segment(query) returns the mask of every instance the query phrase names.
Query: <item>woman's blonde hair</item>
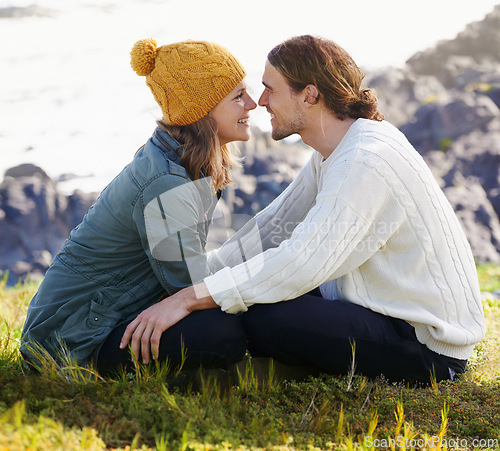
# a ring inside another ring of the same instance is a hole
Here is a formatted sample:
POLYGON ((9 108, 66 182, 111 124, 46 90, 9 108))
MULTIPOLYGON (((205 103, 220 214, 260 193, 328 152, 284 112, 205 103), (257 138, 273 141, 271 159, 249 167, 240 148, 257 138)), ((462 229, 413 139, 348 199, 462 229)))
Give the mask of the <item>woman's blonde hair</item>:
POLYGON ((208 114, 192 124, 180 126, 172 125, 166 125, 162 122, 158 121, 159 127, 168 133, 180 143, 181 155, 181 164, 186 170, 192 180, 196 180, 203 177, 210 177, 215 191, 222 189, 232 181, 230 175, 231 168, 239 166, 240 162, 238 154, 234 148, 230 148, 226 145, 220 145, 217 133, 217 126, 215 120, 211 117, 208 114))

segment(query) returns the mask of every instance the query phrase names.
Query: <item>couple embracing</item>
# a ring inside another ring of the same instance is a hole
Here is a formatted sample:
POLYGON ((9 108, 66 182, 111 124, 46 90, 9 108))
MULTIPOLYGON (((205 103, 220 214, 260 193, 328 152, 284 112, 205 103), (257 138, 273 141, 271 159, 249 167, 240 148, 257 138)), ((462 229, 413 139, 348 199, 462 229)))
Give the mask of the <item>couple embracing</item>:
POLYGON ((485 328, 476 269, 470 247, 452 209, 422 158, 399 130, 386 121, 378 108, 375 92, 362 85, 364 74, 346 51, 330 40, 307 35, 290 38, 269 51, 262 78, 263 93, 255 100, 248 94, 244 68, 228 50, 212 42, 187 41, 161 46, 150 38, 137 42, 131 50, 131 66, 138 75, 143 76, 163 114, 153 134, 122 172, 108 185, 58 253, 29 306, 20 349, 27 362, 36 365, 36 348, 42 348, 56 358, 65 348, 79 364, 92 366, 102 373, 130 365, 133 357, 144 363, 169 360, 173 365, 181 363, 183 344, 187 353, 185 368, 226 368, 242 359, 247 351, 254 357, 269 357, 288 366, 333 374, 344 374, 351 368, 354 344, 356 371, 368 377, 383 375, 391 381, 422 381, 452 379, 464 372, 474 346, 484 338, 485 328), (250 139, 250 117, 257 104, 270 114, 273 139, 278 140, 297 133, 315 152, 286 190, 218 249, 208 254, 204 250, 212 214, 224 187, 231 182, 230 169, 238 163, 228 144, 250 139))

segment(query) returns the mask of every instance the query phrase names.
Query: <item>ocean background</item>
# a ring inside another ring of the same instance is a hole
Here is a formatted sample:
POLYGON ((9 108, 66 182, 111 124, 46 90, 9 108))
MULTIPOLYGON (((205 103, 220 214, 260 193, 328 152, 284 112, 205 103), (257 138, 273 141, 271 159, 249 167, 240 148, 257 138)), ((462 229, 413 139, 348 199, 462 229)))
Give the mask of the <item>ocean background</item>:
MULTIPOLYGON (((212 40, 225 46, 237 56, 247 68, 250 90, 256 101, 261 93, 260 79, 268 50, 284 39, 297 34, 310 33, 324 36, 336 41, 349 51, 359 65, 370 71, 385 66, 402 66, 411 55, 435 44, 438 40, 454 38, 469 22, 483 19, 498 1, 482 0, 467 2, 423 0, 412 4, 394 0, 344 2, 332 1, 255 1, 245 4, 228 0, 216 1, 102 0, 68 0, 16 1, 0 0, 0 13, 11 12, 10 17, 0 17, 0 174, 10 167, 23 163, 35 163, 53 178, 61 181, 59 187, 68 192, 78 189, 85 191, 99 191, 132 159, 135 152, 150 136, 161 113, 144 81, 130 69, 129 52, 135 41, 147 37, 154 37, 160 45, 187 39, 212 40), (34 15, 23 15, 27 6, 34 15)), ((268 114, 259 107, 252 115, 252 124, 264 130, 269 130, 268 114)))

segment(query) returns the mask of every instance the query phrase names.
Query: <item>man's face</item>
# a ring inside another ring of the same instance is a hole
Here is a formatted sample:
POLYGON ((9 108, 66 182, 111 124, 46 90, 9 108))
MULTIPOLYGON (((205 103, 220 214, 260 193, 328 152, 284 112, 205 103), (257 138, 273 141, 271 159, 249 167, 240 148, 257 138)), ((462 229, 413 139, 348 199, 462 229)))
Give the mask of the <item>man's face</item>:
POLYGON ((258 104, 266 108, 271 115, 272 137, 275 140, 280 140, 295 133, 300 133, 305 128, 306 120, 300 104, 300 95, 293 92, 286 80, 277 69, 267 61, 262 79, 262 82, 265 88, 259 100, 258 104))

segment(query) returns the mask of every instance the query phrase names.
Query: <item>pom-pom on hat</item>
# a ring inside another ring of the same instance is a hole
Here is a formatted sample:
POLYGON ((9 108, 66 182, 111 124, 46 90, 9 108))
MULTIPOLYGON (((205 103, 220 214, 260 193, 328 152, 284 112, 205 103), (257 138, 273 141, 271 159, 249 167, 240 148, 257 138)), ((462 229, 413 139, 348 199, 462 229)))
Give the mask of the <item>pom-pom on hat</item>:
POLYGON ((185 41, 159 47, 154 39, 149 38, 136 42, 131 51, 131 66, 138 75, 146 77, 146 83, 150 88, 163 113, 163 122, 167 125, 187 125, 197 121, 206 115, 228 94, 241 82, 247 74, 239 62, 227 49, 214 43, 202 41, 185 41))

